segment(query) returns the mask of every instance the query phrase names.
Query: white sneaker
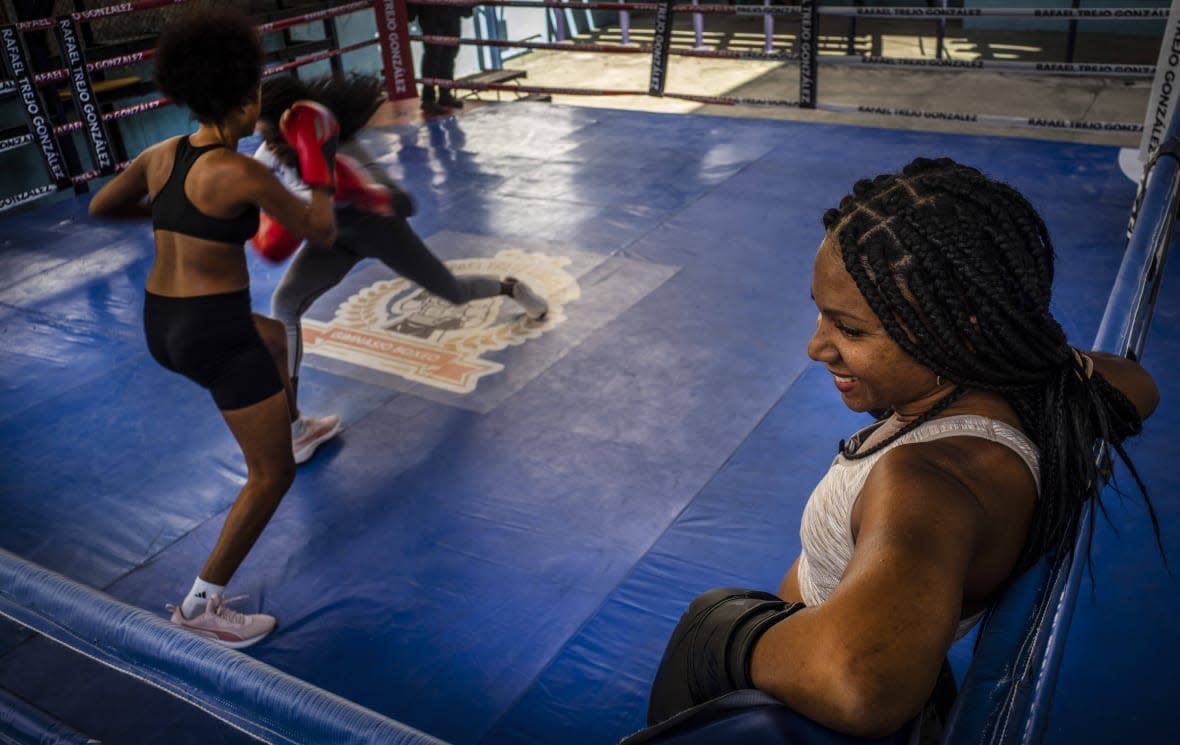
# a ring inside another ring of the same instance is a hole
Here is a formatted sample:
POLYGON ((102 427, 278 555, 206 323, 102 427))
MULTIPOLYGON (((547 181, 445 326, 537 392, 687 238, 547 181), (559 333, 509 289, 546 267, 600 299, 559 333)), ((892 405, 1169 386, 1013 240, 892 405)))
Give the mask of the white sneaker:
POLYGON ((513 277, 508 277, 503 281, 511 287, 511 296, 524 310, 526 315, 532 320, 542 320, 548 312, 549 307, 547 301, 532 290, 528 285, 513 277))
POLYGON ((310 459, 319 445, 335 436, 340 428, 339 416, 331 415, 320 418, 313 418, 300 415, 299 419, 292 423, 292 443, 294 459, 297 464, 301 464, 310 459))
POLYGON ((275 617, 265 614, 244 614, 228 608, 222 595, 216 594, 210 596, 205 610, 191 619, 184 618, 179 606, 166 606, 172 613, 171 619, 172 623, 230 648, 239 649, 247 647, 259 641, 273 631, 277 624, 275 617))

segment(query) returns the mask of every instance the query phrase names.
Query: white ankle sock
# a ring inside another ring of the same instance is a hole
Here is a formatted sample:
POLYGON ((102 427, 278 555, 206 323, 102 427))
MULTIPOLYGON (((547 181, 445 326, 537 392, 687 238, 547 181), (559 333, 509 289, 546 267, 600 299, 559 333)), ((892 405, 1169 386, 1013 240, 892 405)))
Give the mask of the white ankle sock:
POLYGON ((190 619, 205 610, 208 599, 212 594, 224 594, 225 586, 212 584, 197 577, 190 591, 181 604, 181 612, 185 618, 190 619))

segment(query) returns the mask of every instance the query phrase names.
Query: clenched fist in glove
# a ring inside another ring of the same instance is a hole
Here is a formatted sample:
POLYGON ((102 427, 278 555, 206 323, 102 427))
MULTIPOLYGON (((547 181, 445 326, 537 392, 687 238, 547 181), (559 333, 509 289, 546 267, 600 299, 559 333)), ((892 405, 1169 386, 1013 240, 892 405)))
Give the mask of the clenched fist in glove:
POLYGON ((696 705, 736 690, 753 688, 749 673, 750 660, 756 643, 767 629, 805 607, 803 603, 789 603, 769 593, 737 588, 720 588, 704 592, 692 602, 673 631, 654 681, 649 703, 648 724, 654 725, 696 705))

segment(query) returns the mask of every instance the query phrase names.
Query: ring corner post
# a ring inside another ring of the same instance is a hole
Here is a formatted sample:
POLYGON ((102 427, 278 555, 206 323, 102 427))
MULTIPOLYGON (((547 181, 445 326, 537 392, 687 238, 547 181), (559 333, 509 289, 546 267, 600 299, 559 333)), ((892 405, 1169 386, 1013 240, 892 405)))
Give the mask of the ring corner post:
POLYGON ((373 4, 376 20, 383 63, 386 87, 391 102, 418 97, 412 57, 410 50, 409 23, 405 0, 376 0, 373 4))
POLYGON ((0 40, 3 62, 0 68, 13 82, 29 132, 38 146, 47 172, 57 190, 73 187, 73 178, 60 142, 59 142, 44 99, 41 95, 20 30, 16 24, 0 25, 0 40))
POLYGON ((1146 164, 1162 142, 1170 120, 1176 108, 1175 103, 1178 71, 1180 73, 1180 0, 1172 0, 1159 52, 1147 108, 1139 151, 1139 161, 1146 164))
POLYGON ((818 50, 818 27, 819 23, 818 0, 800 0, 801 13, 799 39, 800 77, 799 108, 815 109, 817 104, 818 50))
POLYGON ((649 87, 649 96, 663 97, 667 77, 674 10, 674 0, 660 0, 657 9, 653 30, 652 58, 651 73, 649 87))

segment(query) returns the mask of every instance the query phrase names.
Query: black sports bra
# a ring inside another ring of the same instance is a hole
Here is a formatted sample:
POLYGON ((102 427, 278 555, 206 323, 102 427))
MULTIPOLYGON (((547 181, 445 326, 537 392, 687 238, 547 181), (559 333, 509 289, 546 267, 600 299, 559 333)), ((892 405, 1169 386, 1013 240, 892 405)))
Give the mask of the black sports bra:
POLYGON ((196 208, 185 194, 184 185, 191 167, 200 156, 211 150, 226 146, 218 144, 193 147, 186 136, 179 140, 176 147, 173 169, 166 184, 157 194, 152 203, 152 214, 153 228, 224 243, 243 243, 257 232, 259 224, 259 209, 253 205, 235 218, 218 218, 207 215, 196 208))

